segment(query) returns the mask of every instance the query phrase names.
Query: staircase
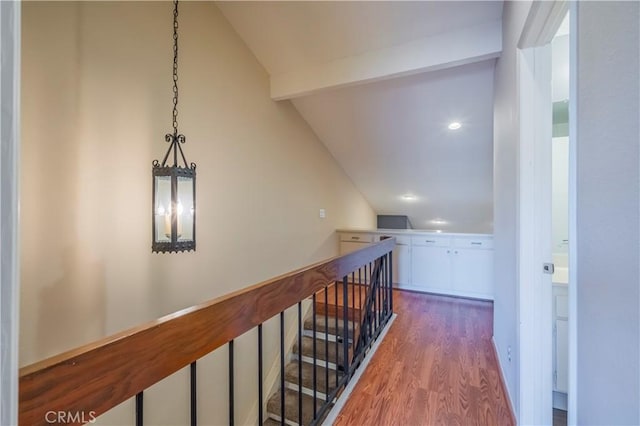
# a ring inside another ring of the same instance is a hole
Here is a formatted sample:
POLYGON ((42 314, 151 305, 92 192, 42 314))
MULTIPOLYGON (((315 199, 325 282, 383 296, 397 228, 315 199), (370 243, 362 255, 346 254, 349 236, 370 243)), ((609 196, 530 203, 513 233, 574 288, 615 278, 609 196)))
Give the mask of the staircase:
MULTIPOLYGON (((330 397, 332 401, 315 424, 320 424, 332 407, 336 397, 336 390, 345 371, 344 355, 344 339, 348 339, 349 357, 353 354, 354 330, 358 333, 357 319, 361 310, 348 307, 347 333, 345 330, 343 308, 335 303, 327 304, 316 302, 315 331, 312 312, 304 322, 302 336, 298 336, 288 363, 285 368, 284 417, 285 423, 292 426, 303 425, 311 425, 314 421, 314 415, 330 397), (314 404, 314 388, 317 399, 314 404)), ((283 392, 279 389, 269 399, 267 405, 267 419, 264 424, 271 426, 282 424, 282 400, 283 392)))

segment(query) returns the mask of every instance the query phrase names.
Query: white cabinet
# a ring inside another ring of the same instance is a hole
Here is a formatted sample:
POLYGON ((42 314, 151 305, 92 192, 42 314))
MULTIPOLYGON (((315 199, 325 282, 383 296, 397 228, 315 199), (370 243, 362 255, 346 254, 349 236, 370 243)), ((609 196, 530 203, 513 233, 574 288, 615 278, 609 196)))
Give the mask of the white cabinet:
POLYGON ((554 407, 566 410, 566 395, 557 395, 556 393, 566 394, 568 390, 568 286, 561 284, 554 284, 553 289, 553 324, 554 328, 553 349, 554 377, 554 407))
POLYGON ((340 235, 340 254, 346 254, 357 250, 370 245, 373 241, 374 236, 370 234, 358 233, 345 233, 340 235))
POLYGON ((394 250, 393 255, 393 280, 397 287, 401 288, 409 286, 411 283, 411 249, 410 245, 404 244, 398 244, 394 250))
POLYGON ((439 237, 414 237, 412 251, 412 267, 413 285, 417 289, 429 292, 487 299, 493 299, 493 259, 492 240, 486 237, 471 238, 465 237, 439 237))
POLYGON ((493 295, 493 251, 481 249, 461 249, 455 248, 452 252, 452 288, 456 291, 471 296, 483 297, 493 295))
POLYGON ((450 292, 451 288, 451 268, 450 249, 442 247, 423 246, 417 245, 412 248, 412 276, 413 280, 412 285, 420 290, 427 291, 434 291, 446 293, 450 292))
POLYGON ((410 290, 493 300, 493 239, 490 235, 468 234, 437 234, 414 231, 387 232, 383 231, 357 232, 341 231, 340 236, 340 253, 345 254, 379 241, 388 236, 396 238, 396 246, 393 252, 393 281, 398 288, 410 290))

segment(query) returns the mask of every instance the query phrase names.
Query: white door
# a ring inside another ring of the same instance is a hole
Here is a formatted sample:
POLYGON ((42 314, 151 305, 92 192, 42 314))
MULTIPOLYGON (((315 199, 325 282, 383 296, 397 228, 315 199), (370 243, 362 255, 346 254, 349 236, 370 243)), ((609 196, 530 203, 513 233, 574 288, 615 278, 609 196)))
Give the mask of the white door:
POLYGON ((21 6, 20 2, 0 2, 0 55, 2 59, 0 70, 0 79, 2 83, 0 93, 0 132, 2 136, 0 143, 0 170, 2 177, 0 181, 0 249, 2 261, 0 265, 0 322, 2 329, 0 336, 0 357, 2 361, 0 372, 0 424, 5 425, 17 424, 18 416, 18 385, 19 279, 18 222, 19 191, 18 184, 19 169, 20 87, 20 38, 21 6))

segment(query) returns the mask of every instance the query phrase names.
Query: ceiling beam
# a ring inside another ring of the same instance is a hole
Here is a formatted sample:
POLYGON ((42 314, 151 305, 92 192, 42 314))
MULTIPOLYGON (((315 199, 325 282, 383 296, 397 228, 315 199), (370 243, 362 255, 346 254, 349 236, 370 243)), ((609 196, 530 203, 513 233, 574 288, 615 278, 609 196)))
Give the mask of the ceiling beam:
POLYGON ((328 89, 443 69, 499 57, 502 49, 502 34, 501 21, 499 20, 461 30, 453 31, 415 40, 401 45, 380 49, 349 57, 342 58, 325 63, 310 66, 271 76, 271 97, 275 100, 284 100, 311 94, 328 89))

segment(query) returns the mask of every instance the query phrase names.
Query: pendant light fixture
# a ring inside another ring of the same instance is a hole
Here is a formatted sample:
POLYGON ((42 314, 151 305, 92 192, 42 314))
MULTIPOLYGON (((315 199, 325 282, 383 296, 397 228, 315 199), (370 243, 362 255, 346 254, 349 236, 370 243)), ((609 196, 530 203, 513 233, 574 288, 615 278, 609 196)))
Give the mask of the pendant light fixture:
POLYGON ((153 161, 152 173, 153 179, 152 212, 152 252, 165 253, 195 250, 196 246, 195 232, 196 228, 196 166, 193 162, 188 164, 181 145, 186 142, 186 137, 178 132, 178 24, 178 0, 174 0, 173 25, 173 108, 172 112, 173 124, 173 133, 166 134, 165 139, 170 145, 161 163, 157 160, 153 161))

